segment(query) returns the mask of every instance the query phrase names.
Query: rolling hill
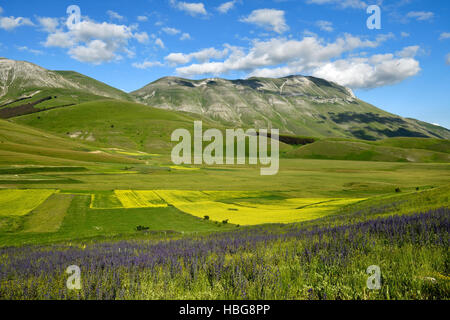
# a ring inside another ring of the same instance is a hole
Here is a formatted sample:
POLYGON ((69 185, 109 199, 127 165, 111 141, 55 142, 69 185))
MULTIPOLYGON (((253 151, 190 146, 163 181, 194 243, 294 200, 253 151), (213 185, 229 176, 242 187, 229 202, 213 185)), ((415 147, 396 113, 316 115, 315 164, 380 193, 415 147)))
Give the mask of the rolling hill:
POLYGON ((447 163, 450 162, 450 141, 446 140, 421 138, 390 138, 374 142, 370 141, 345 139, 325 139, 303 146, 295 147, 282 156, 292 158, 338 160, 373 161, 394 162, 418 162, 422 163, 433 162, 447 163))
MULTIPOLYGON (((184 128, 192 131, 194 121, 202 118, 200 117, 195 118, 188 114, 158 109, 136 103, 113 100, 100 100, 67 107, 43 111, 38 114, 31 114, 13 118, 14 122, 54 133, 81 142, 100 147, 112 147, 156 153, 170 153, 172 145, 171 140, 171 134, 175 129, 184 128)), ((205 128, 221 126, 207 119, 203 119, 205 128)))
POLYGON ((106 163, 139 163, 140 161, 123 156, 115 155, 100 151, 93 147, 64 137, 60 137, 37 129, 2 120, 0 120, 0 165, 17 165, 22 164, 45 165, 68 165, 73 166, 106 163))

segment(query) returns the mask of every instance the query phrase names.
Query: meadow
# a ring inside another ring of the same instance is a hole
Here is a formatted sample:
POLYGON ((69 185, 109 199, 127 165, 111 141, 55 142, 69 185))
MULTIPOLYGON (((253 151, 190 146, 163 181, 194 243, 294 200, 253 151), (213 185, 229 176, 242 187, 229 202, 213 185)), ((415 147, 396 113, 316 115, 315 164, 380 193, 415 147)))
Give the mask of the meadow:
POLYGON ((383 208, 360 204, 347 208, 344 219, 336 224, 328 218, 319 219, 311 225, 295 224, 252 227, 212 234, 168 237, 164 239, 97 241, 89 243, 70 243, 47 246, 8 247, 0 249, 0 296, 5 299, 236 299, 448 299, 450 295, 448 270, 449 207, 393 216, 391 212, 397 207, 410 210, 419 199, 425 207, 435 201, 438 205, 443 191, 448 200, 448 189, 429 191, 415 197, 403 196, 393 199, 383 208), (81 290, 68 290, 65 285, 67 280, 66 267, 77 264, 81 269, 81 290), (380 290, 369 290, 366 286, 368 276, 365 271, 370 265, 378 265, 382 273, 380 290))
MULTIPOLYGON (((414 163, 303 159, 281 159, 279 174, 269 178, 260 176, 258 166, 172 166, 167 154, 156 154, 128 149, 104 148, 70 142, 36 132, 32 137, 38 145, 44 139, 56 140, 55 149, 9 149, 10 145, 4 146, 0 174, 0 299, 448 299, 450 295, 448 253, 449 227, 450 165, 446 163, 414 163), (82 290, 68 290, 66 284, 69 275, 64 273, 69 265, 80 265, 82 290), (372 265, 380 266, 382 274, 380 290, 368 290, 366 268, 372 265)), ((14 136, 18 145, 30 136, 28 132, 14 136)))

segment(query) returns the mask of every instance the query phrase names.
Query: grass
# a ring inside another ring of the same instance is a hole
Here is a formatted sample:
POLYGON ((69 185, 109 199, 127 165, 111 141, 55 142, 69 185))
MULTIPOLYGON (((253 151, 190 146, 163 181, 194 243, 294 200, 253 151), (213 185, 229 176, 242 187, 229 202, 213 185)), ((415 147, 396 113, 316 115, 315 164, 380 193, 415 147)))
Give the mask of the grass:
POLYGON ((427 139, 409 138, 396 138, 394 139, 388 139, 377 142, 336 139, 326 139, 317 141, 311 144, 296 148, 290 151, 283 153, 285 157, 297 158, 339 160, 366 161, 403 162, 418 162, 422 163, 431 162, 438 162, 447 163, 450 161, 449 144, 447 140, 430 139, 428 142, 427 139))
POLYGON ((24 216, 37 207, 49 197, 56 192, 53 190, 48 190, 40 189, 38 190, 0 190, 0 216, 24 216))
POLYGON ((38 207, 32 211, 30 215, 25 218, 23 231, 26 232, 45 233, 56 232, 58 231, 63 221, 67 211, 73 199, 74 195, 61 194, 57 193, 52 195, 38 207))

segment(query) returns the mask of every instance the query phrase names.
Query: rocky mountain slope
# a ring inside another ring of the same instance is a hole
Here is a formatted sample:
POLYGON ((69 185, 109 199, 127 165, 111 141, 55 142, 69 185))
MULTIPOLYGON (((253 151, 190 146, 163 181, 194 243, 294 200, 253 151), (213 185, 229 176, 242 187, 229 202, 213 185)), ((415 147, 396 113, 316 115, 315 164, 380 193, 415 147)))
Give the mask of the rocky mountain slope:
POLYGON ((159 108, 197 113, 231 126, 246 126, 260 128, 271 127, 280 129, 282 133, 320 137, 345 137, 372 140, 398 136, 417 137, 450 138, 450 131, 444 128, 427 124, 411 119, 406 119, 386 112, 358 99, 351 90, 328 81, 312 77, 292 76, 278 79, 262 78, 250 78, 246 80, 232 80, 218 79, 190 80, 174 77, 164 77, 130 94, 139 102, 159 108))
POLYGON ((50 71, 31 63, 23 61, 17 61, 4 58, 0 58, 0 105, 10 104, 16 101, 39 96, 41 98, 45 95, 51 95, 56 91, 61 96, 74 96, 72 100, 77 102, 76 95, 82 96, 101 97, 105 97, 124 100, 130 100, 130 98, 126 93, 93 79, 75 72, 67 71, 50 71))

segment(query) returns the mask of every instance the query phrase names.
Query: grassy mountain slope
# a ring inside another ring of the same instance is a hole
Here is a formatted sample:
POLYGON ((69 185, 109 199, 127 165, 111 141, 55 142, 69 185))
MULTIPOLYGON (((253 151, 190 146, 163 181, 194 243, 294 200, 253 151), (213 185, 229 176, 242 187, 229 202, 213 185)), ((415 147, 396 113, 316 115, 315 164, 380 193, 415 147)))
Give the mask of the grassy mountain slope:
POLYGON ((268 127, 279 128, 283 133, 319 137, 343 137, 373 140, 399 136, 416 137, 450 138, 450 131, 444 128, 424 124, 415 120, 402 118, 379 109, 356 98, 351 90, 328 81, 312 77, 292 76, 278 79, 264 78, 252 78, 245 80, 208 79, 202 80, 190 80, 173 77, 162 78, 130 94, 138 101, 157 108, 186 111, 203 115, 211 119, 217 120, 227 125, 247 126, 259 128, 268 127))
POLYGON ((90 146, 65 138, 59 137, 49 133, 40 130, 2 120, 0 120, 0 164, 27 164, 52 165, 85 165, 91 163, 138 163, 139 161, 122 156, 109 154, 104 152, 100 152, 90 146))
MULTIPOLYGON (((192 131, 195 118, 188 114, 158 109, 135 103, 113 100, 100 100, 58 109, 49 110, 39 113, 13 118, 14 122, 27 125, 52 132, 62 136, 71 137, 84 143, 101 147, 114 147, 156 153, 169 153, 172 147, 171 135, 174 130, 180 128, 185 128, 192 131)), ((204 127, 217 127, 218 125, 204 119, 204 127)))
MULTIPOLYGON (((197 119, 190 114, 153 108, 141 104, 112 100, 100 100, 69 107, 44 111, 38 114, 34 114, 13 118, 14 122, 52 132, 62 137, 67 137, 88 145, 92 148, 117 148, 140 151, 155 154, 169 154, 174 145, 171 141, 171 134, 175 129, 184 128, 192 133, 193 123, 197 119)), ((293 158, 327 159, 348 160, 408 162, 450 162, 450 142, 446 140, 418 138, 392 138, 378 141, 369 141, 349 139, 323 139, 304 146, 288 145, 280 142, 280 150, 282 157, 293 158)), ((204 119, 204 130, 211 127, 226 129, 219 124, 204 119)))
POLYGON ((446 140, 433 139, 403 138, 392 138, 374 142, 359 140, 326 139, 317 141, 311 144, 293 149, 285 154, 286 157, 295 158, 318 159, 351 160, 368 161, 403 162, 439 162, 446 163, 450 162, 450 141, 446 140))

